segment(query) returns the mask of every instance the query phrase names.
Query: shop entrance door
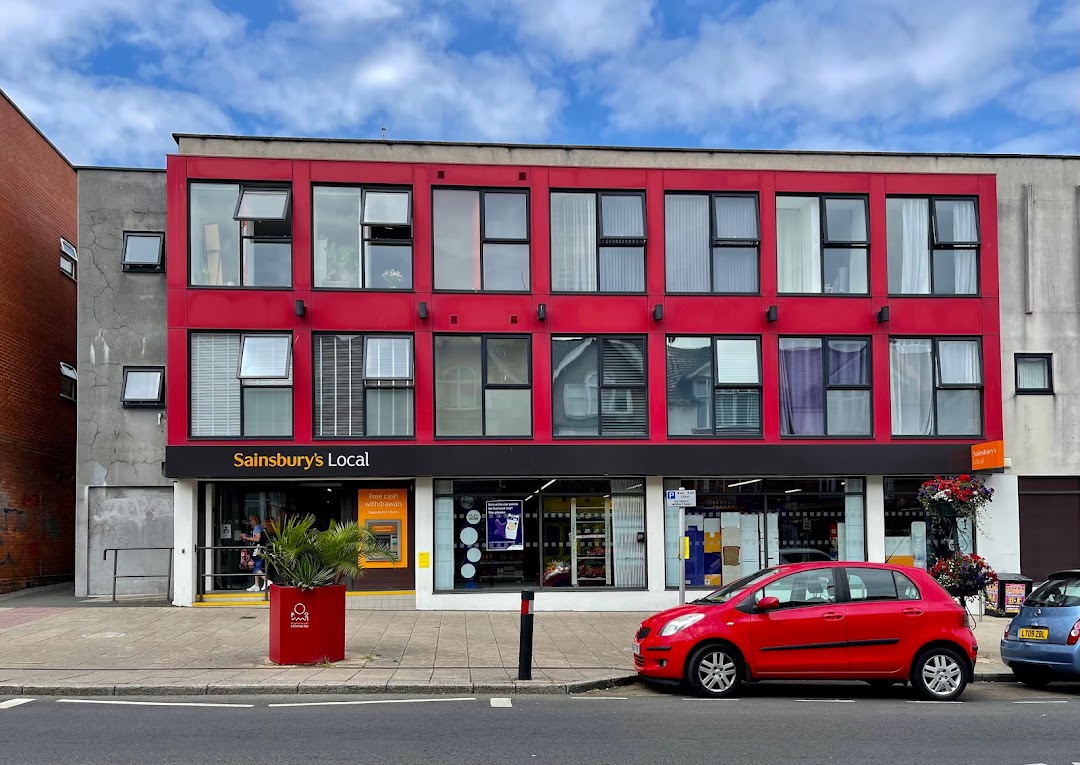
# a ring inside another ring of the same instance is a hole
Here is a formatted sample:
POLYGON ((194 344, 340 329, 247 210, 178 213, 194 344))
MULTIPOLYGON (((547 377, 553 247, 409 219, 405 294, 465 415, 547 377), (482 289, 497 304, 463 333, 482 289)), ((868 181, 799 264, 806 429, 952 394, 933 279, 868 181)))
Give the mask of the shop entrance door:
POLYGON ((235 485, 217 484, 208 493, 212 508, 211 515, 212 525, 208 535, 208 546, 214 548, 210 557, 210 567, 207 585, 208 590, 243 590, 252 584, 254 578, 236 575, 245 573, 241 566, 241 552, 252 547, 250 543, 241 539, 241 534, 251 534, 249 518, 253 515, 263 524, 273 524, 283 515, 287 507, 287 491, 267 491, 240 484, 235 485))

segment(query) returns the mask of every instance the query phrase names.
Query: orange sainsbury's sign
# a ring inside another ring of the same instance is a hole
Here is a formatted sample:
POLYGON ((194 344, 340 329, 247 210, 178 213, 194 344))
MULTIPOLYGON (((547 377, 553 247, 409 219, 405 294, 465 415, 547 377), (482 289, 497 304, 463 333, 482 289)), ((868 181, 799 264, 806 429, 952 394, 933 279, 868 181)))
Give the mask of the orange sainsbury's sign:
POLYGON ((1003 441, 993 441, 976 444, 971 446, 971 470, 985 470, 1005 467, 1005 450, 1003 441))

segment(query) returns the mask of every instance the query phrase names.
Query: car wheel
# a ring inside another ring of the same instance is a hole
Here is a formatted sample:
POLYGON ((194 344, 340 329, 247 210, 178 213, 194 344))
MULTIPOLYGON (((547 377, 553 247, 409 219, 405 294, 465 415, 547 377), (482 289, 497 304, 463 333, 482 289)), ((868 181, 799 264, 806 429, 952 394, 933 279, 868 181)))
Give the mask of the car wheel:
POLYGON ((710 698, 726 698, 735 696, 738 692, 743 679, 742 659, 731 647, 719 644, 711 644, 700 647, 692 654, 688 662, 687 677, 690 688, 698 696, 710 698))
POLYGON ((964 660, 957 651, 946 647, 933 647, 920 654, 914 662, 911 673, 911 682, 917 696, 923 700, 950 701, 959 697, 967 686, 967 670, 964 660))
POLYGON ((1013 673, 1016 680, 1031 688, 1038 689, 1044 688, 1052 682, 1053 678, 1050 672, 1034 668, 1027 668, 1013 667, 1013 673))

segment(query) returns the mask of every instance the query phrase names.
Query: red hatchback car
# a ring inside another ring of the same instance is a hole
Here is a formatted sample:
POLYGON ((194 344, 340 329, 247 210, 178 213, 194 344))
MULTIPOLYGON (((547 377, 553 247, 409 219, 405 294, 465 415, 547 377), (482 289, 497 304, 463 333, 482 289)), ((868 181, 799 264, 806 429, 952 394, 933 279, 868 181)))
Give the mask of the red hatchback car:
POLYGON ((840 562, 781 565, 752 574, 692 603, 666 610, 643 621, 632 645, 636 667, 642 679, 669 684, 687 684, 696 695, 721 698, 736 695, 744 681, 772 679, 862 680, 885 686, 909 680, 920 698, 945 702, 959 697, 973 677, 978 645, 965 612, 925 570, 881 564, 840 562))

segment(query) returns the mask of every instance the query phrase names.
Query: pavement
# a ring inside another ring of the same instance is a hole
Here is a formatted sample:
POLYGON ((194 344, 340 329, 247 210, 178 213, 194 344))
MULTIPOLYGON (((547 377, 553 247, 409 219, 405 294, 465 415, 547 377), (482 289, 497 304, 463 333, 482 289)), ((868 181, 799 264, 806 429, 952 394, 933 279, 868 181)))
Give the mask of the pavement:
MULTIPOLYGON (((0 597, 0 695, 78 695, 82 696, 167 695, 392 693, 459 694, 575 693, 636 683, 630 647, 633 635, 646 612, 542 612, 535 617, 532 681, 517 681, 519 614, 510 612, 415 611, 347 611, 345 661, 315 667, 280 667, 267 660, 268 610, 264 608, 176 608, 151 600, 125 599, 114 605, 102 599, 76 599, 69 584, 0 597)), ((1006 620, 986 615, 975 629, 981 647, 976 680, 1013 680, 997 653, 1006 620)))

